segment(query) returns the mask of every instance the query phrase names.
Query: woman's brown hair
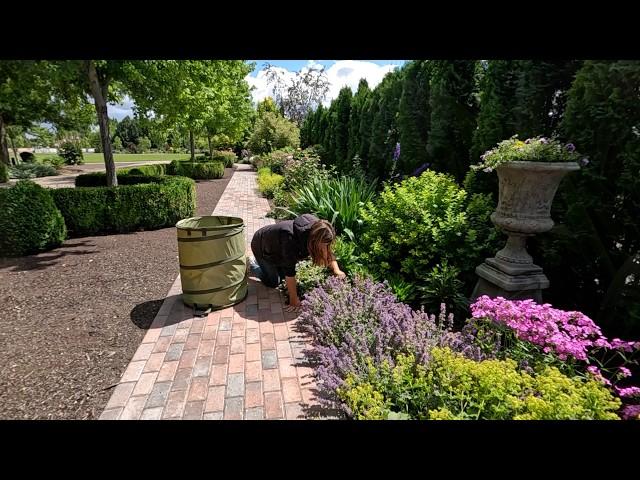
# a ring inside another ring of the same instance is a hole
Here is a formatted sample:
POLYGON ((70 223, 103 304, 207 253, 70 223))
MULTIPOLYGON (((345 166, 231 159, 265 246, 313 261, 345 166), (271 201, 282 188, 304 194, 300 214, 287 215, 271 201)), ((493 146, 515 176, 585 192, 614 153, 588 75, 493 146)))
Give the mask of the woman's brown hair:
POLYGON ((335 241, 336 237, 335 231, 331 223, 325 220, 318 220, 312 225, 310 232, 307 247, 310 255, 314 264, 327 267, 335 258, 331 248, 335 241))

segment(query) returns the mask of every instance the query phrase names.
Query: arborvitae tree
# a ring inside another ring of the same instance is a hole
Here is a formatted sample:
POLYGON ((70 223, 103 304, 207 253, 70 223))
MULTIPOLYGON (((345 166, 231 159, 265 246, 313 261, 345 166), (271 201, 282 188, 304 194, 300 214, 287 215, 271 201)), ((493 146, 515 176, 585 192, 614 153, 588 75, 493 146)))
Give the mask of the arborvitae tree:
POLYGON ((393 151, 399 139, 397 128, 397 117, 402 87, 403 71, 395 70, 386 75, 376 90, 380 92, 377 111, 375 111, 372 124, 368 163, 369 167, 369 173, 373 176, 379 178, 386 178, 392 171, 393 151))
POLYGON ((337 166, 340 171, 346 172, 351 163, 348 157, 349 129, 349 123, 352 95, 350 87, 345 87, 340 90, 338 97, 335 100, 335 122, 333 125, 333 135, 335 143, 334 153, 337 166))
POLYGON ((315 112, 310 112, 305 118, 300 128, 300 144, 303 149, 311 145, 312 126, 315 116, 315 112))
POLYGON ((477 127, 474 134, 471 152, 471 163, 480 163, 480 157, 484 152, 493 147, 499 142, 511 137, 516 131, 514 114, 515 100, 515 92, 517 85, 517 73, 518 62, 511 60, 492 60, 488 63, 480 85, 480 108, 477 121, 477 127))
POLYGON ((429 97, 429 61, 414 61, 405 65, 403 90, 399 106, 398 120, 401 148, 398 169, 400 173, 409 174, 418 167, 427 162, 426 146, 430 122, 429 97))
POLYGON ((350 163, 356 155, 359 155, 361 142, 360 129, 360 124, 366 101, 371 92, 366 79, 361 79, 356 93, 353 97, 351 103, 351 111, 349 119, 348 136, 348 150, 347 154, 348 160, 350 163))
POLYGON ((336 122, 336 102, 332 101, 331 105, 324 112, 321 121, 321 129, 322 133, 321 142, 325 159, 327 165, 336 165, 335 146, 334 126, 336 122))
POLYGON ((359 149, 357 153, 362 160, 364 164, 368 165, 369 153, 371 141, 371 136, 373 120, 378 108, 379 91, 376 87, 368 96, 362 109, 362 115, 360 120, 359 133, 359 149))
POLYGON ((564 140, 574 143, 577 150, 589 157, 589 163, 578 172, 568 175, 561 184, 553 206, 552 216, 557 224, 552 231, 533 242, 532 254, 539 257, 552 286, 545 294, 550 302, 563 308, 582 310, 604 328, 607 336, 637 338, 640 333, 640 225, 640 97, 638 93, 640 82, 640 61, 587 61, 577 74, 568 95, 568 100, 560 127, 564 140))
POLYGON ((321 125, 325 110, 324 105, 320 104, 313 114, 312 126, 310 134, 310 145, 316 145, 321 144, 322 134, 323 132, 321 131, 322 125, 321 125))
POLYGON ((432 71, 430 95, 431 121, 427 149, 428 157, 433 169, 438 171, 452 173, 460 182, 464 177, 470 165, 469 153, 476 124, 477 104, 474 94, 475 61, 462 60, 448 61, 439 60, 432 62, 432 71))
POLYGON ((518 79, 515 95, 516 103, 514 109, 517 133, 523 139, 539 135, 552 135, 556 130, 566 103, 566 93, 570 87, 576 72, 583 62, 572 60, 547 61, 533 60, 523 60, 517 61, 518 79))

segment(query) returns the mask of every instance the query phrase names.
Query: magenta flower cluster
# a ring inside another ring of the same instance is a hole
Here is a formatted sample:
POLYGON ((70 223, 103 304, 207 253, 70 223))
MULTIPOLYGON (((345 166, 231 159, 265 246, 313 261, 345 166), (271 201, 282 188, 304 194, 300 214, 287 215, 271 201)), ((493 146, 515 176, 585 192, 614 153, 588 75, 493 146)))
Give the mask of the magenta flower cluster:
POLYGON ((492 299, 487 296, 481 296, 471 307, 473 318, 488 318, 499 324, 505 325, 514 330, 518 338, 528 341, 541 347, 545 353, 553 352, 562 360, 572 357, 587 362, 589 350, 597 348, 613 349, 628 352, 640 348, 640 342, 627 342, 617 339, 610 341, 602 335, 600 328, 588 317, 581 312, 558 310, 547 304, 538 304, 532 300, 511 301, 500 297, 492 299))

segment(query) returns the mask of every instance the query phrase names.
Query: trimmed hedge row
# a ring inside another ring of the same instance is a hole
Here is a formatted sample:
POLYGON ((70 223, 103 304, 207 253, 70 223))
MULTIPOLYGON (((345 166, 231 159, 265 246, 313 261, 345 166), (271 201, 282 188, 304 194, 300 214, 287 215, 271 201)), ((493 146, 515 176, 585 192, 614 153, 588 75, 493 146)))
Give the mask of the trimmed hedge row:
POLYGON ((62 214, 56 206, 49 190, 27 180, 20 180, 13 187, 0 189, 0 253, 0 257, 9 257, 22 256, 47 250, 60 245, 66 238, 67 232, 62 214))
POLYGON ((237 163, 237 157, 234 152, 226 151, 214 151, 212 156, 211 161, 219 161, 223 163, 226 168, 231 168, 236 161, 237 163))
POLYGON ((126 175, 138 175, 155 176, 166 175, 167 173, 168 164, 150 164, 152 165, 147 165, 124 169, 122 170, 118 170, 118 174, 123 173, 126 175))
MULTIPOLYGON (((158 183, 168 178, 163 175, 136 175, 118 171, 117 176, 119 186, 134 185, 148 183, 158 183)), ((106 187, 106 174, 102 172, 83 174, 76 177, 75 182, 75 187, 106 187)))
POLYGON ((88 174, 76 177, 76 185, 83 188, 66 188, 53 190, 52 195, 65 220, 70 236, 83 236, 104 233, 121 233, 139 230, 149 230, 174 226, 177 221, 194 215, 196 208, 196 190, 194 181, 183 177, 118 175, 118 181, 120 185, 116 187, 97 186, 106 184, 106 175, 88 174))
POLYGON ((178 161, 174 160, 168 166, 166 173, 169 175, 176 175, 188 177, 194 179, 216 179, 224 177, 224 166, 222 162, 194 162, 178 161))

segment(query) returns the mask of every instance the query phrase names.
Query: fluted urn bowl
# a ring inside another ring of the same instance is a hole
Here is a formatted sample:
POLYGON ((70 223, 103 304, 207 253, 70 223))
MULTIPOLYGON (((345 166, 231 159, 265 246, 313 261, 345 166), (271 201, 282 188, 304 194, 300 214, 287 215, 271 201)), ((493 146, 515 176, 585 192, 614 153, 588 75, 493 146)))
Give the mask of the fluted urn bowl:
POLYGON ((507 232, 513 232, 527 235, 531 235, 548 231, 553 227, 554 223, 550 215, 551 206, 556 192, 561 180, 567 173, 580 169, 577 162, 543 162, 513 161, 504 163, 496 167, 499 180, 499 199, 497 208, 490 218, 495 225, 507 232))

